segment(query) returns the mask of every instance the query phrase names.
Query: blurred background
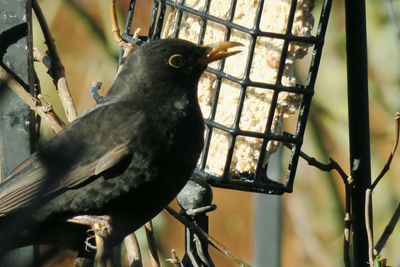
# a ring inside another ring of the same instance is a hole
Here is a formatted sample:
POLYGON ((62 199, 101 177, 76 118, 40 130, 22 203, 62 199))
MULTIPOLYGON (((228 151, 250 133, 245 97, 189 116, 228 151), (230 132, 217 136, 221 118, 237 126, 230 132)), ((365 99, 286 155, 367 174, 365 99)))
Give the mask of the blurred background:
MULTIPOLYGON (((278 198, 282 203, 282 229, 283 233, 282 247, 281 266, 342 266, 343 220, 344 187, 339 176, 334 173, 324 173, 308 165, 300 159, 293 193, 280 196, 271 196, 214 188, 214 202, 219 208, 210 214, 210 235, 252 264, 255 256, 255 236, 261 235, 262 228, 254 229, 256 205, 278 198)), ((95 104, 90 92, 91 81, 99 81, 103 83, 100 94, 104 94, 114 79, 118 63, 119 47, 112 41, 108 2, 92 0, 41 0, 40 4, 47 19, 66 70, 67 77, 79 114, 83 113, 95 104)), ((302 150, 324 162, 331 156, 348 172, 349 167, 346 66, 345 58, 344 1, 333 1, 332 9, 313 100, 302 150)), ((367 4, 370 112, 372 163, 373 178, 378 174, 389 156, 394 140, 394 128, 393 113, 400 110, 400 38, 389 16, 387 5, 388 1, 370 0, 367 4)), ((391 216, 400 198, 400 172, 399 155, 394 158, 390 171, 376 189, 373 196, 374 230, 377 239, 391 216)), ((175 248, 179 257, 184 253, 184 228, 164 212, 155 219, 156 236, 162 257, 169 257, 171 249, 175 248)), ((52 82, 42 65, 35 63, 45 98, 52 103, 59 114, 63 114, 52 82)), ((400 266, 400 228, 397 226, 381 256, 388 258, 389 266, 400 266)), ((134 28, 141 27, 145 36, 150 17, 152 0, 137 0, 134 28)), ((72 266, 73 253, 65 252, 50 260, 45 266, 72 266)), ((210 247, 210 253, 217 266, 235 266, 233 262, 210 247)), ((123 27, 129 4, 129 0, 119 0, 117 2, 121 29, 123 27)), ((46 49, 39 27, 34 18, 34 46, 46 49)), ((258 215, 274 217, 279 215, 266 207, 257 207, 258 215)), ((41 142, 51 137, 44 127, 41 142)), ((400 1, 392 0, 396 8, 400 9, 400 1)), ((143 255, 146 259, 146 250, 143 242, 143 255)), ((173 266, 162 260, 162 266, 173 266)), ((267 261, 261 266, 269 266, 267 261)), ((297 72, 302 71, 300 64, 297 72)))

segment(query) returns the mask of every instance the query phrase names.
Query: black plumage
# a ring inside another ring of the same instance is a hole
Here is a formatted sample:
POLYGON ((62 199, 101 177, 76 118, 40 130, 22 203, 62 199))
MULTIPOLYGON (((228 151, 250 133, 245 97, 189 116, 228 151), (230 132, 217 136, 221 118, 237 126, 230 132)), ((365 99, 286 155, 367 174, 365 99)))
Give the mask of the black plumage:
POLYGON ((199 46, 176 38, 149 42, 136 50, 128 59, 109 92, 97 106, 72 123, 17 168, 4 184, 0 184, 0 228, 2 222, 9 222, 25 211, 24 216, 31 216, 32 221, 19 232, 21 238, 27 233, 30 241, 50 241, 59 238, 71 239, 71 243, 82 241, 73 234, 63 234, 74 230, 78 227, 66 222, 69 218, 79 215, 106 215, 112 217, 113 229, 109 242, 118 243, 125 236, 142 225, 162 210, 178 193, 187 181, 195 166, 202 148, 204 127, 201 112, 197 98, 197 83, 208 63, 237 53, 237 51, 227 52, 229 48, 240 44, 226 41, 214 47, 199 46))

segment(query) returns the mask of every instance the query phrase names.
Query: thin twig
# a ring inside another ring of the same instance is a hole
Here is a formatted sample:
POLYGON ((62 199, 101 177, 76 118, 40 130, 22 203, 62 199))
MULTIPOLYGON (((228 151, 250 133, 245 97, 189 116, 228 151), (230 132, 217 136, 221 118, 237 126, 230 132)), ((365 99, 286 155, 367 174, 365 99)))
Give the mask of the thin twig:
MULTIPOLYGON (((46 106, 48 104, 46 103, 45 103, 44 99, 39 99, 39 94, 41 97, 41 86, 39 78, 36 71, 34 69, 33 71, 34 79, 33 88, 33 92, 31 89, 31 95, 36 97, 41 103, 41 104, 47 108, 47 110, 51 109, 51 111, 56 117, 59 121, 63 123, 62 121, 57 115, 54 111, 50 105, 50 107, 46 106)), ((35 113, 34 125, 33 129, 34 129, 33 135, 36 140, 39 138, 42 121, 42 119, 35 113)), ((50 131, 55 134, 53 130, 51 128, 50 131)))
MULTIPOLYGON (((56 120, 60 122, 61 125, 64 129, 65 125, 61 118, 54 112, 53 107, 53 106, 48 103, 42 96, 40 93, 40 88, 39 80, 37 77, 37 83, 39 84, 34 84, 39 88, 35 88, 38 92, 36 96, 37 98, 41 103, 51 114, 56 120)), ((34 61, 41 62, 49 71, 51 68, 51 60, 49 56, 44 52, 35 46, 33 49, 33 57, 34 61)))
MULTIPOLYGON (((330 163, 323 163, 315 158, 310 156, 306 153, 304 151, 300 151, 299 155, 302 158, 311 166, 313 166, 323 171, 329 172, 333 170, 335 170, 338 172, 345 184, 351 183, 352 181, 343 169, 338 162, 331 158, 329 158, 330 163)), ((286 143, 283 144, 290 149, 292 149, 292 144, 286 143)))
POLYGON ((52 105, 47 102, 41 94, 39 94, 36 96, 37 100, 41 103, 41 106, 43 106, 46 112, 50 114, 50 116, 54 117, 54 118, 59 124, 62 128, 65 128, 65 124, 61 118, 55 112, 52 105))
POLYGON ((130 234, 124 238, 124 244, 125 246, 128 259, 128 263, 129 267, 143 267, 141 254, 140 249, 140 247, 137 239, 135 233, 132 233, 130 234))
POLYGON ((380 173, 374 181, 370 187, 373 192, 374 189, 387 172, 390 168, 391 163, 393 159, 395 153, 397 149, 399 141, 400 129, 400 113, 398 112, 396 112, 394 116, 395 122, 396 122, 395 141, 394 145, 387 161, 385 165, 380 173))
POLYGON ((400 207, 397 208, 389 223, 374 249, 373 233, 372 232, 371 220, 372 214, 371 215, 372 210, 371 206, 372 198, 371 194, 375 188, 390 168, 392 161, 398 146, 399 141, 400 129, 400 114, 398 111, 394 116, 396 123, 395 140, 394 145, 386 163, 382 170, 372 184, 369 189, 366 190, 365 203, 365 220, 368 239, 368 243, 369 265, 373 267, 374 261, 375 256, 379 254, 382 248, 383 248, 392 232, 399 219, 400 215, 400 207))
POLYGON ((152 222, 151 220, 144 225, 148 244, 148 245, 151 262, 151 266, 156 267, 160 267, 160 263, 158 254, 157 247, 154 234, 152 222))
POLYGON ((106 267, 107 265, 107 256, 109 253, 107 246, 106 248, 105 240, 97 234, 95 233, 96 252, 95 260, 96 264, 96 267, 106 267))
POLYGON ((353 182, 349 178, 350 176, 346 174, 346 173, 340 165, 334 159, 330 158, 329 159, 330 162, 327 164, 321 162, 302 151, 300 151, 300 157, 304 159, 310 166, 313 166, 323 171, 329 172, 333 170, 337 171, 341 177, 344 183, 347 184, 353 182))
MULTIPOLYGON (((109 0, 110 17, 111 21, 112 33, 115 41, 117 45, 118 45, 124 50, 123 57, 124 58, 127 56, 133 51, 136 46, 123 40, 120 34, 120 30, 118 25, 118 21, 116 9, 116 0, 109 0)), ((140 32, 140 28, 134 33, 137 34, 139 29, 140 32)))
POLYGON ((37 47, 34 47, 33 50, 33 57, 34 61, 41 62, 49 71, 51 68, 51 60, 47 53, 46 53, 37 47))
POLYGON ((385 228, 385 229, 374 248, 374 254, 375 256, 379 255, 381 251, 385 245, 388 239, 392 233, 395 228, 396 225, 400 218, 400 203, 398 203, 397 207, 394 213, 389 222, 389 223, 385 228))
MULTIPOLYGON (((351 229, 352 225, 351 206, 352 191, 353 189, 351 185, 351 183, 345 183, 345 205, 344 232, 344 241, 343 252, 343 256, 345 267, 350 267, 352 266, 351 261, 351 256, 350 258, 351 250, 350 242, 351 240, 351 229)), ((349 180, 351 179, 351 175, 348 179, 349 180)))
POLYGON ((368 247, 369 267, 373 267, 374 263, 374 257, 373 250, 374 244, 372 228, 371 221, 371 208, 372 196, 371 198, 372 191, 371 189, 367 189, 365 195, 365 208, 364 212, 365 218, 365 223, 367 235, 368 243, 368 247))
POLYGON ((344 227, 344 235, 343 254, 343 258, 345 266, 346 267, 351 267, 350 248, 350 243, 351 223, 351 217, 350 212, 347 212, 346 210, 344 221, 345 226, 344 227))
POLYGON ((72 98, 70 92, 69 87, 65 75, 65 70, 58 53, 52 36, 42 11, 37 1, 38 0, 33 0, 32 3, 33 8, 42 31, 48 48, 48 52, 51 60, 51 68, 49 69, 49 73, 52 78, 55 85, 56 85, 57 91, 60 97, 61 102, 65 111, 68 121, 71 122, 77 118, 77 112, 72 98))
POLYGON ((112 32, 115 42, 120 46, 122 47, 127 44, 126 43, 122 38, 120 34, 120 30, 118 24, 117 14, 116 9, 116 0, 109 0, 110 17, 111 19, 112 32))
POLYGON ((175 265, 177 267, 183 267, 183 266, 179 258, 177 257, 175 249, 172 249, 171 252, 171 258, 167 259, 166 260, 166 261, 171 263, 175 265))
POLYGON ((102 85, 102 83, 100 82, 93 81, 91 85, 91 89, 90 90, 92 94, 93 98, 97 104, 101 102, 103 98, 104 97, 100 95, 98 91, 99 91, 102 85))
POLYGON ((86 258, 82 257, 77 257, 76 259, 75 257, 74 263, 74 267, 90 267, 94 266, 94 261, 91 259, 86 258))
POLYGON ((56 133, 60 132, 64 126, 62 122, 49 107, 44 106, 35 98, 26 91, 23 85, 16 80, 11 73, 10 73, 0 65, 0 79, 5 82, 5 84, 21 98, 25 103, 45 121, 53 132, 56 133))
POLYGON ((239 256, 224 246, 216 240, 203 231, 198 225, 181 215, 173 209, 167 206, 164 210, 169 214, 180 222, 184 225, 191 231, 196 234, 199 238, 207 242, 223 254, 227 256, 237 262, 239 266, 247 267, 251 267, 251 265, 246 262, 239 256))
MULTIPOLYGON (((300 151, 300 157, 304 159, 310 166, 313 166, 323 171, 329 172, 333 170, 337 171, 341 177, 345 187, 345 211, 344 224, 345 228, 344 231, 343 256, 345 267, 351 267, 350 248, 351 250, 350 243, 350 236, 352 220, 351 217, 351 207, 350 207, 352 192, 352 186, 353 180, 351 176, 346 174, 346 173, 343 169, 338 162, 331 158, 329 158, 330 163, 326 164, 321 162, 302 151, 300 151)), ((290 144, 284 144, 288 147, 291 148, 290 144)))

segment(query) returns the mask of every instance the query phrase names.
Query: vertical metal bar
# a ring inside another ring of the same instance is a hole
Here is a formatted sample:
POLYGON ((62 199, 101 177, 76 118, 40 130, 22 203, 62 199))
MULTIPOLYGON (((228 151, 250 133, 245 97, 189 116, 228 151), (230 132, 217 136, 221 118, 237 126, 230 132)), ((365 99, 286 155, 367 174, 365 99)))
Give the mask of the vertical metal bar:
MULTIPOLYGON (((212 190, 205 180, 204 180, 193 175, 191 178, 182 190, 177 196, 177 200, 182 209, 185 213, 185 215, 189 220, 193 220, 204 232, 208 233, 208 217, 206 213, 215 209, 217 207, 212 204, 212 190)), ((185 255, 182 261, 183 265, 189 267, 198 267, 202 266, 213 267, 215 266, 208 252, 208 243, 198 238, 196 234, 192 232, 189 228, 185 227, 185 255)))
MULTIPOLYGON (((32 49, 31 8, 31 1, 23 0, 12 1, 0 0, 0 26, 1 44, 0 59, 1 63, 12 71, 26 84, 33 88, 32 84, 33 76, 32 57, 31 53, 32 49)), ((0 86, 0 177, 6 178, 9 174, 18 164, 29 156, 33 147, 32 136, 32 114, 26 105, 10 89, 5 86, 0 86)), ((36 265, 34 258, 35 251, 33 246, 15 250, 2 259, 1 258, 0 266, 10 266, 19 267, 36 265)))
POLYGON ((158 4, 155 4, 153 11, 152 16, 158 16, 155 27, 154 27, 150 29, 151 31, 154 30, 154 31, 152 34, 152 38, 157 39, 159 39, 161 35, 163 25, 165 16, 166 8, 165 4, 161 2, 158 0, 158 4))
MULTIPOLYGON (((262 267, 267 265, 270 267, 281 267, 282 228, 282 196, 267 196, 260 194, 256 194, 254 198, 254 267, 262 267)), ((282 173, 281 169, 282 167, 282 148, 271 156, 270 160, 271 168, 270 166, 271 177, 280 177, 282 173)))
MULTIPOLYGON (((148 36, 151 40, 152 39, 156 36, 154 36, 154 31, 156 27, 158 22, 156 21, 158 20, 157 16, 160 4, 158 1, 154 0, 153 3, 151 18, 148 32, 148 36)), ((160 37, 158 36, 157 36, 158 38, 160 37)))
POLYGON ((133 17, 135 10, 135 0, 131 0, 129 6, 128 13, 125 26, 125 34, 129 34, 128 35, 132 34, 131 29, 131 28, 133 21, 133 17))
POLYGON ((365 193, 371 182, 370 149, 369 118, 368 95, 367 51, 366 21, 365 14, 365 0, 353 1, 355 0, 345 0, 346 37, 347 62, 349 129, 351 175, 354 181, 351 203, 352 223, 351 229, 352 231, 353 255, 354 267, 366 266, 368 259, 368 246, 364 215, 365 207, 365 193))
MULTIPOLYGON (((204 45, 204 37, 206 32, 207 26, 207 19, 202 18, 201 26, 199 36, 198 44, 203 45, 204 45)), ((208 13, 210 7, 211 1, 212 0, 206 0, 204 7, 203 12, 208 13)))
MULTIPOLYGON (((172 35, 174 39, 179 37, 180 29, 182 21, 183 11, 181 10, 177 10, 177 16, 174 25, 174 31, 172 35)), ((177 4, 178 5, 183 5, 184 0, 179 0, 177 4)), ((187 13, 186 15, 188 15, 187 13)))

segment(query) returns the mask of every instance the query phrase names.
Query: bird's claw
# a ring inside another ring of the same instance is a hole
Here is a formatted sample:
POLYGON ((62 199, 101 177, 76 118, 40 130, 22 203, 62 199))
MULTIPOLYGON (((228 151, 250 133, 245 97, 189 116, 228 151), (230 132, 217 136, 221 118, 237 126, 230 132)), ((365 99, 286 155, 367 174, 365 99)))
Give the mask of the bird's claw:
POLYGON ((85 241, 84 240, 85 246, 85 250, 88 252, 90 252, 89 248, 90 249, 95 250, 97 249, 96 245, 91 244, 90 241, 94 239, 95 239, 95 235, 94 235, 87 237, 85 241))
POLYGON ((86 230, 86 233, 89 234, 93 234, 94 236, 95 232, 91 227, 90 229, 86 230))
POLYGON ((217 208, 215 204, 211 204, 206 206, 194 209, 189 209, 185 211, 185 214, 193 217, 202 214, 204 214, 211 211, 215 210, 217 208))
POLYGON ((99 223, 95 223, 91 226, 90 226, 91 228, 86 231, 87 234, 91 234, 91 237, 93 237, 96 235, 97 235, 103 238, 107 237, 111 231, 111 227, 109 223, 107 222, 97 222, 99 223))
POLYGON ((106 215, 102 216, 80 215, 69 219, 68 222, 75 223, 89 226, 91 228, 86 231, 90 236, 85 240, 86 250, 89 250, 86 248, 95 249, 97 247, 93 245, 89 242, 93 239, 96 239, 96 245, 98 241, 98 238, 103 239, 107 239, 112 233, 112 227, 111 223, 112 221, 111 217, 106 215))

